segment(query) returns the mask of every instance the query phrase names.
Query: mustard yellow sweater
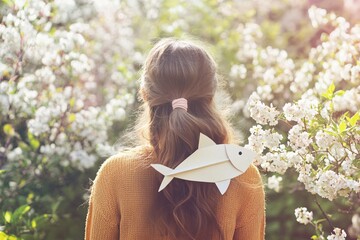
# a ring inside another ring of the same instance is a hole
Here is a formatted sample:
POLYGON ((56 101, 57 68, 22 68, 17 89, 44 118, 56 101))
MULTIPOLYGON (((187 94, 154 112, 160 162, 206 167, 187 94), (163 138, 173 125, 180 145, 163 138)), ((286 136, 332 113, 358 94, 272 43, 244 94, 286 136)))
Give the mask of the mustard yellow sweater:
MULTIPOLYGON (((138 156, 144 156, 144 151, 150 151, 148 147, 140 147, 127 153, 121 153, 108 158, 102 165, 97 174, 92 187, 86 223, 85 236, 85 240, 160 240, 171 239, 160 235, 152 225, 151 209, 154 204, 155 197, 158 192, 159 184, 156 180, 156 174, 160 174, 153 169, 142 163, 145 161, 138 156)), ((226 240, 236 239, 237 240, 264 240, 265 214, 265 207, 264 192, 260 175, 256 167, 251 165, 245 173, 231 180, 230 186, 226 193, 222 196, 220 194, 216 211, 217 219, 221 226, 226 240)))

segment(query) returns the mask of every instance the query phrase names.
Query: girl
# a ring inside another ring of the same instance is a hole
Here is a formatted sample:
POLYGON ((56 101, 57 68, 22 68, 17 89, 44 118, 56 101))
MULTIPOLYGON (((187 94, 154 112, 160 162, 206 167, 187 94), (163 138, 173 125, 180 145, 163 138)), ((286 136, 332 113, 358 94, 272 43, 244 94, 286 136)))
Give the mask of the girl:
POLYGON ((226 120, 215 107, 214 96, 217 86, 216 64, 209 54, 201 47, 189 41, 170 39, 163 39, 154 46, 146 60, 141 79, 140 95, 144 103, 144 110, 139 125, 147 142, 126 152, 114 155, 105 161, 98 172, 92 187, 86 224, 85 240, 160 240, 164 239, 229 240, 233 239, 252 240, 264 239, 265 212, 264 214, 264 192, 260 175, 256 167, 251 165, 245 173, 231 180, 230 186, 225 194, 221 195, 214 184, 174 179, 163 191, 157 192, 163 176, 149 166, 156 162, 173 169, 197 149, 200 132, 208 136, 217 144, 232 143, 232 130, 226 120))

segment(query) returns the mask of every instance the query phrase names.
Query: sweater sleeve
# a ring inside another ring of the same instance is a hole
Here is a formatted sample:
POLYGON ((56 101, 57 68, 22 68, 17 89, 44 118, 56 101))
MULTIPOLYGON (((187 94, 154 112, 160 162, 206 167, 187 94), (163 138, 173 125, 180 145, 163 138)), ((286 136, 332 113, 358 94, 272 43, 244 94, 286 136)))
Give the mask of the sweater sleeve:
POLYGON ((112 157, 106 160, 99 170, 93 184, 89 201, 89 206, 86 220, 85 235, 85 240, 112 240, 119 239, 119 229, 120 213, 116 198, 114 176, 115 172, 113 171, 114 167, 113 167, 115 159, 112 157))
POLYGON ((244 208, 243 207, 239 215, 239 221, 235 230, 233 240, 251 239, 252 240, 265 240, 265 195, 263 186, 260 174, 255 166, 253 167, 249 169, 251 178, 251 181, 248 186, 249 190, 248 201, 244 208))

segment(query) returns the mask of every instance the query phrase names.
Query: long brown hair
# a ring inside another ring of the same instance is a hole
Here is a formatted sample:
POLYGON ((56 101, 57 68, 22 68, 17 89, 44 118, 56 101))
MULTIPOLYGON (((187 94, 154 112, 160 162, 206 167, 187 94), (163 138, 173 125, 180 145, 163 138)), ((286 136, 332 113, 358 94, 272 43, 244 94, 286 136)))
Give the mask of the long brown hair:
MULTIPOLYGON (((148 119, 148 139, 153 148, 155 161, 173 169, 197 149, 200 132, 204 133, 218 144, 230 142, 232 136, 229 124, 215 107, 214 96, 218 83, 215 62, 203 47, 191 41, 168 38, 159 41, 151 50, 144 65, 141 80, 140 94, 143 99, 145 108, 144 117, 148 119), (188 110, 177 108, 173 110, 171 101, 178 98, 186 98, 188 102, 188 110)), ((216 218, 216 198, 219 194, 213 184, 208 184, 174 179, 165 189, 158 194, 159 198, 157 202, 159 224, 166 233, 172 235, 174 239, 223 239, 222 232, 216 218)), ((163 176, 159 175, 159 185, 163 176)))

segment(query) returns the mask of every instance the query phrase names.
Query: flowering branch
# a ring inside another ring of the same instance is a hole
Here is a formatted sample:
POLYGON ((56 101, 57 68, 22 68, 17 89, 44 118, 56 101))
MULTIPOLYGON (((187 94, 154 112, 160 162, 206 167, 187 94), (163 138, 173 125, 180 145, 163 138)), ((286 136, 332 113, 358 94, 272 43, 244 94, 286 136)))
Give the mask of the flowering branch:
POLYGON ((334 227, 331 221, 324 210, 323 209, 319 203, 316 196, 314 196, 315 202, 316 204, 319 208, 323 215, 327 221, 331 228, 335 228, 334 227))

